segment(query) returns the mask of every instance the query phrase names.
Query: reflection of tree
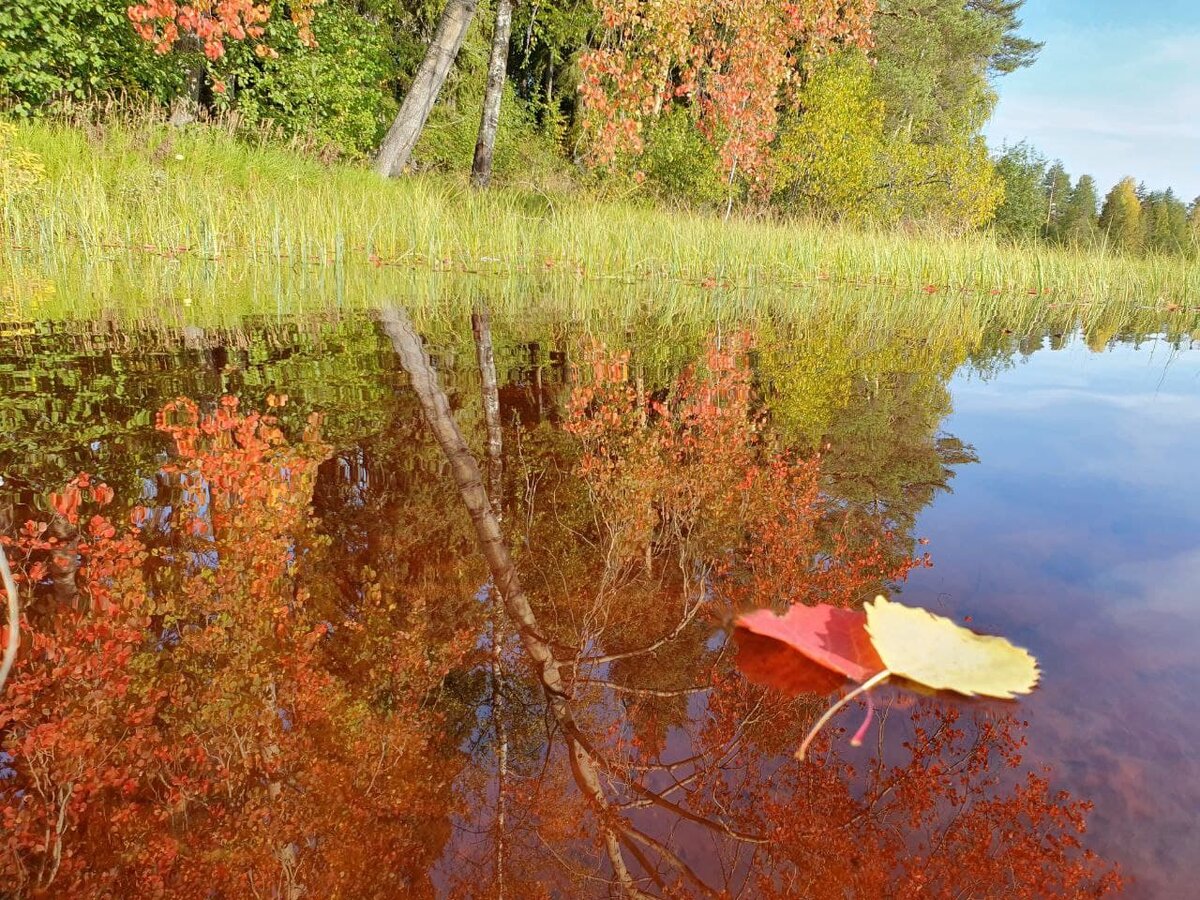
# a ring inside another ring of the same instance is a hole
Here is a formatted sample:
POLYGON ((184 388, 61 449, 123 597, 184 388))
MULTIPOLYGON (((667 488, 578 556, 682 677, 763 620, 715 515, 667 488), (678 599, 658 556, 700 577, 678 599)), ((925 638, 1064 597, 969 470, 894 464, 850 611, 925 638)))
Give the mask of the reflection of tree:
MULTIPOLYGON (((504 842, 513 889, 531 888, 518 873, 536 869, 541 893, 707 896, 746 891, 779 896, 823 895, 833 888, 873 896, 943 895, 958 891, 1038 896, 1045 891, 1101 893, 1119 884, 1078 842, 1087 805, 1050 794, 1045 779, 1030 775, 1024 784, 1006 785, 995 772, 1019 765, 1020 741, 1012 718, 961 720, 957 710, 930 704, 914 714, 907 761, 884 764, 885 750, 896 750, 881 727, 879 755, 865 773, 830 754, 823 765, 776 764, 815 714, 815 704, 766 694, 740 680, 694 618, 697 608, 714 605, 713 579, 761 588, 771 583, 736 561, 762 559, 764 528, 816 538, 811 520, 821 512, 810 485, 788 462, 756 468, 760 448, 749 406, 738 407, 740 378, 735 365, 720 379, 721 364, 685 378, 734 389, 676 395, 677 406, 652 405, 639 387, 623 386, 620 360, 597 368, 597 386, 575 399, 569 427, 582 443, 581 470, 589 486, 587 501, 605 508, 559 521, 559 527, 585 537, 575 555, 595 558, 591 564, 563 559, 561 573, 587 579, 565 582, 561 610, 546 596, 536 613, 492 511, 479 467, 463 441, 414 331, 402 314, 387 313, 384 320, 448 460, 496 584, 530 658, 562 743, 548 742, 541 767, 517 760, 512 769, 526 774, 511 787, 524 812, 504 842), (571 679, 555 650, 572 646, 578 677, 571 679), (546 619, 572 623, 567 641, 544 629, 546 619), (772 512, 757 507, 751 486, 761 477, 772 512), (808 515, 780 515, 780 498, 808 515), (685 560, 670 578, 660 559, 685 560), (746 466, 728 471, 731 458, 746 466), (690 702, 704 696, 702 712, 690 702)), ((794 548, 814 579, 828 578, 829 560, 794 548)), ((534 559, 546 532, 531 530, 526 558, 534 559)), ((468 880, 455 888, 469 897, 488 893, 468 880)), ((468 851, 455 868, 472 867, 468 851)))
POLYGON ((35 524, 23 530, 15 559, 25 588, 29 643, 0 706, 6 766, 0 797, 5 833, 0 864, 11 894, 50 891, 58 895, 300 896, 428 894, 428 870, 449 833, 447 786, 456 764, 438 740, 436 688, 470 643, 442 640, 423 624, 421 591, 408 596, 402 632, 389 634, 381 661, 347 677, 346 657, 360 660, 374 648, 346 637, 402 622, 376 581, 363 580, 352 611, 330 586, 340 560, 312 526, 308 507, 318 464, 326 451, 312 430, 299 445, 287 445, 272 416, 243 415, 231 397, 209 416, 183 400, 161 414, 159 424, 175 444, 155 507, 135 512, 135 521, 176 537, 157 541, 174 575, 151 579, 146 567, 150 549, 139 531, 119 527, 92 510, 112 495, 102 486, 62 507, 81 527, 80 588, 86 611, 28 590, 45 574, 34 560, 46 533, 35 524), (385 703, 370 678, 382 669, 399 681, 385 703))
MULTIPOLYGON (((892 709, 866 764, 839 740, 821 746, 822 762, 801 767, 788 759, 825 698, 785 699, 744 682, 717 627, 737 606, 821 599, 845 605, 906 570, 908 552, 876 524, 881 516, 894 527, 966 449, 938 439, 936 405, 910 414, 902 406, 940 395, 928 385, 881 365, 879 377, 850 372, 823 434, 834 444, 822 465, 842 464, 850 492, 840 494, 813 461, 792 455, 760 405, 739 339, 715 345, 681 375, 649 387, 637 365, 599 349, 574 361, 584 370, 567 399, 563 362, 529 350, 515 385, 500 388, 505 463, 497 493, 461 441, 485 448, 484 413, 470 359, 450 410, 444 394, 433 418, 459 428, 455 482, 414 392, 392 390, 394 362, 379 359, 377 332, 352 328, 353 358, 331 367, 302 352, 275 361, 313 391, 366 391, 327 447, 315 435, 289 443, 307 424, 294 399, 257 417, 228 402, 163 417, 168 459, 130 458, 127 479, 150 472, 158 493, 135 513, 140 533, 106 520, 97 497, 81 501, 80 611, 24 586, 30 640, 4 699, 0 799, 5 828, 0 865, 13 893, 213 895, 332 896, 590 896, 826 895, 836 887, 866 895, 1080 893, 1105 887, 1104 866, 1077 847, 1085 810, 1035 778, 1002 775, 1020 750, 1021 728, 1007 718, 933 705, 892 709), (907 449, 851 446, 883 428, 904 434, 907 449), (507 545, 511 563, 489 565, 477 551, 478 522, 493 549, 507 545), (510 616, 488 603, 502 595, 510 616)), ((33 545, 46 536, 29 534, 14 555, 20 575, 38 580, 33 545)))
POLYGON ((896 373, 857 382, 848 403, 825 435, 826 448, 821 465, 830 492, 844 502, 850 532, 857 535, 884 531, 905 538, 898 546, 911 555, 915 543, 912 532, 917 516, 940 491, 947 491, 956 466, 979 461, 972 447, 957 438, 939 431, 941 421, 950 411, 950 397, 944 383, 927 375, 896 373))

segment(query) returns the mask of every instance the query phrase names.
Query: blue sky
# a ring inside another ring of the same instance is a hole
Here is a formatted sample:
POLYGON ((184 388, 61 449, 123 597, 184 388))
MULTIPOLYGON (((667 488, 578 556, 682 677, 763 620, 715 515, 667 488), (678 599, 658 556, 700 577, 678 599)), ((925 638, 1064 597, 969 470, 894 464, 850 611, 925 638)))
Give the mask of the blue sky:
POLYGON ((1171 187, 1187 202, 1200 195, 1200 0, 1027 0, 1022 12, 1024 34, 1047 44, 1034 66, 997 80, 1000 101, 986 133, 993 147, 1026 139, 1050 159, 1060 158, 1073 177, 1089 172, 1097 179, 1102 196, 1119 178, 1130 174, 1154 190, 1171 187))

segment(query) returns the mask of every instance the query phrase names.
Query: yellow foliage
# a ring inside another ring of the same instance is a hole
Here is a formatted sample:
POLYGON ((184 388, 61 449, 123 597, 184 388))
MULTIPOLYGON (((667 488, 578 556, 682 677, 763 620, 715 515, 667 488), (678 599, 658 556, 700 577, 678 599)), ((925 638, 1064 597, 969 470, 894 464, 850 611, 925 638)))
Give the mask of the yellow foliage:
POLYGON ((936 690, 951 690, 968 696, 981 695, 1008 699, 1030 692, 1040 678, 1036 659, 1026 650, 1001 637, 980 635, 926 610, 908 607, 880 596, 866 606, 867 628, 871 641, 890 673, 936 690))
POLYGON ((862 53, 846 53, 823 62, 812 75, 800 98, 803 114, 783 123, 773 159, 772 179, 774 196, 810 210, 841 219, 861 219, 869 216, 872 196, 878 187, 879 156, 883 149, 884 105, 872 96, 870 64, 862 53))
POLYGON ((35 153, 14 147, 12 141, 16 134, 16 128, 10 123, 0 121, 0 203, 3 203, 33 187, 43 179, 45 172, 41 159, 35 153))

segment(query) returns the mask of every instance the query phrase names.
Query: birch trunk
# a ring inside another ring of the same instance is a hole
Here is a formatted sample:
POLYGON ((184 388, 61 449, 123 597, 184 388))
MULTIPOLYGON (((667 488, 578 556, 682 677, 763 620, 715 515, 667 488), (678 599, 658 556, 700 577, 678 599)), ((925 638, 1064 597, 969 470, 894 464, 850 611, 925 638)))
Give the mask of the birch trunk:
POLYGON ((503 88, 505 82, 512 18, 512 0, 498 0, 488 71, 488 76, 481 120, 473 161, 471 182, 474 187, 483 188, 487 186, 492 175, 495 141, 498 128, 503 88))
POLYGON ((374 167, 381 176, 396 177, 403 173, 467 32, 476 10, 477 0, 448 0, 433 38, 393 123, 382 143, 374 167))

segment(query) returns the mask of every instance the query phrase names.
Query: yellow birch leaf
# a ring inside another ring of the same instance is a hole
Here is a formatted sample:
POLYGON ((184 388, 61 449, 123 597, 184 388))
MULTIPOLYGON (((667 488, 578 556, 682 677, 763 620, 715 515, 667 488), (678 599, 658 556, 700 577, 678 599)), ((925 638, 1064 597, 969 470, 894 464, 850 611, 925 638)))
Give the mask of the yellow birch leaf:
POLYGON ((1007 699, 1030 692, 1040 678, 1036 659, 1026 650, 1001 637, 980 635, 945 618, 921 609, 908 607, 880 596, 865 606, 868 634, 883 663, 891 673, 937 690, 950 690, 969 696, 981 695, 1007 699))

